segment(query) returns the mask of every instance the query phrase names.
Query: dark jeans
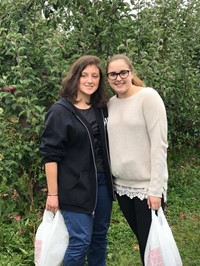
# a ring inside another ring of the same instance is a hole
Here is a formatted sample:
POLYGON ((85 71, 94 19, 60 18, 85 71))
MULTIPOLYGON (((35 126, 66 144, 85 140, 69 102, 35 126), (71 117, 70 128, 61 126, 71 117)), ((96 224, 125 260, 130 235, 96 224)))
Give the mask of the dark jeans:
MULTIPOLYGON (((132 199, 125 195, 121 196, 120 197, 117 193, 117 199, 119 203, 119 205, 129 225, 136 236, 137 237, 140 249, 140 254, 143 265, 144 265, 144 254, 147 241, 150 227, 151 223, 151 209, 147 206, 147 199, 141 200, 137 197, 135 197, 132 199)), ((162 206, 164 209, 164 202, 162 199, 162 206)))
POLYGON ((64 261, 64 265, 69 266, 83 266, 87 255, 88 266, 105 266, 106 264, 107 235, 107 232, 110 224, 110 220, 112 207, 112 200, 110 195, 108 189, 107 185, 105 181, 105 175, 102 173, 98 173, 98 192, 97 205, 95 211, 95 216, 90 215, 86 214, 73 212, 69 211, 62 211, 63 216, 70 236, 69 240, 69 244, 65 254, 64 261))

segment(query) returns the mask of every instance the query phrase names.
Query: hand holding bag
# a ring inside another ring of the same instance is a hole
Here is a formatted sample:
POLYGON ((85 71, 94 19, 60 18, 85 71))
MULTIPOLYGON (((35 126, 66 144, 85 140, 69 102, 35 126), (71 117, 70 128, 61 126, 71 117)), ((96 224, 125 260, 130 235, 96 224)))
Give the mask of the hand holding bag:
POLYGON ((35 238, 35 247, 34 260, 36 266, 60 266, 63 260, 66 249, 67 249, 69 238, 66 226, 62 215, 59 210, 55 214, 49 211, 45 210, 43 215, 43 219, 37 230, 35 238))
POLYGON ((160 207, 158 211, 158 216, 154 213, 156 212, 152 210, 152 221, 146 246, 144 259, 145 261, 145 266, 182 266, 182 262, 177 246, 170 228, 163 212, 162 208, 160 207))

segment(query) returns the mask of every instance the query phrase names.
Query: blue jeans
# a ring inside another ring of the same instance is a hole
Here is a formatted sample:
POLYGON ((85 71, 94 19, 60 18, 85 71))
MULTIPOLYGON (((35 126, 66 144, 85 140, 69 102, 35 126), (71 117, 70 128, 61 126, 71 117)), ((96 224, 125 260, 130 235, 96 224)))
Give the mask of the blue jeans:
POLYGON ((98 173, 98 191, 97 204, 95 210, 95 216, 90 215, 86 214, 68 211, 62 211, 63 216, 70 236, 69 240, 69 244, 65 254, 64 261, 64 266, 83 266, 87 257, 88 266, 105 266, 106 264, 107 235, 107 232, 110 224, 110 220, 112 207, 112 199, 107 186, 104 173, 98 173))

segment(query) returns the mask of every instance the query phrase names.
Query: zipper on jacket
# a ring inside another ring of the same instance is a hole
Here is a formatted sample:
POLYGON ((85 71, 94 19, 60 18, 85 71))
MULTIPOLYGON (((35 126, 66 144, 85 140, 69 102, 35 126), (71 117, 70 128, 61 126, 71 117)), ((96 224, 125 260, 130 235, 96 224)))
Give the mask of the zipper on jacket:
MULTIPOLYGON (((110 158, 108 150, 108 146, 106 137, 107 133, 106 134, 105 124, 103 128, 104 132, 105 148, 107 156, 109 167, 110 177, 112 185, 112 191, 113 199, 115 199, 114 186, 113 180, 112 177, 111 167, 110 158)), ((106 117, 104 117, 102 109, 101 110, 101 114, 103 119, 103 123, 105 118, 106 117)))
POLYGON ((93 147, 92 141, 89 130, 88 129, 86 125, 85 124, 77 114, 74 115, 77 117, 77 118, 82 124, 86 129, 86 130, 88 134, 91 146, 93 161, 94 166, 95 170, 96 184, 96 195, 95 204, 92 214, 92 216, 95 216, 95 210, 97 203, 98 186, 97 170, 95 162, 94 148, 93 147))

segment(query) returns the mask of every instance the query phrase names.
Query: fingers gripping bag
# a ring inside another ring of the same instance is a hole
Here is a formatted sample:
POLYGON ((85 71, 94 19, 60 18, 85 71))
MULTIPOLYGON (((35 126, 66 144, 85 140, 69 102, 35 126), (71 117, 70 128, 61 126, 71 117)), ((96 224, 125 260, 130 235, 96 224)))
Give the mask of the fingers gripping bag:
POLYGON ((62 215, 60 211, 58 210, 55 215, 51 212, 46 210, 44 212, 42 221, 38 228, 35 236, 34 253, 34 261, 36 266, 60 266, 63 260, 66 249, 67 249, 69 238, 68 232, 62 215))

